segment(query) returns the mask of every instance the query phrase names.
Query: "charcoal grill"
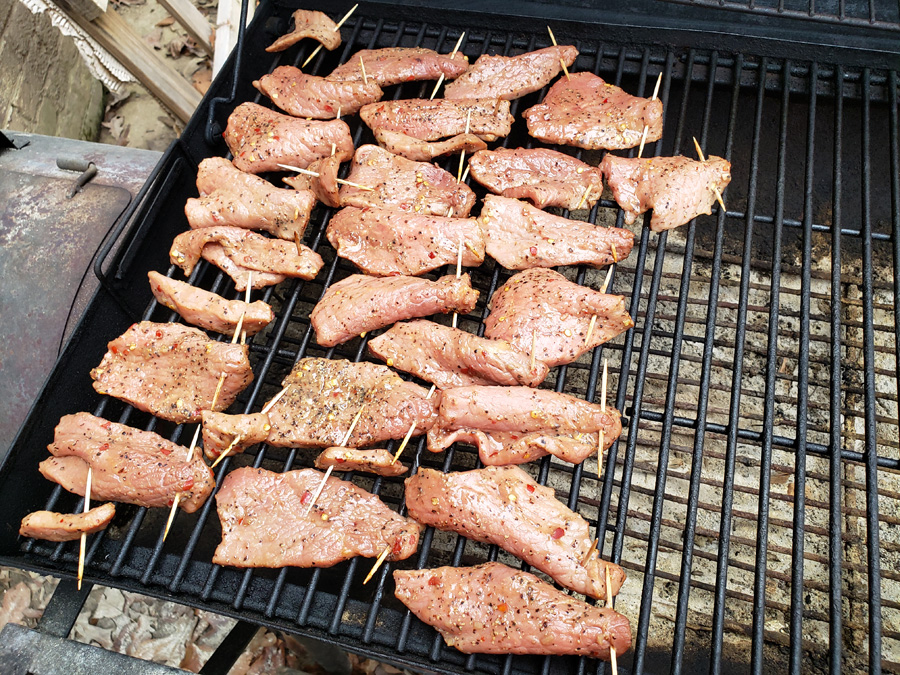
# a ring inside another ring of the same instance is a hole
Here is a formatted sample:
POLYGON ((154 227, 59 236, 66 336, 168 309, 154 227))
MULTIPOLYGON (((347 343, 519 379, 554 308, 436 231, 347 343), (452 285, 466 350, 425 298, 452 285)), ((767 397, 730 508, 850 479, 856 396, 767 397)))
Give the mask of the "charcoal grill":
MULTIPOLYGON (((483 52, 513 54, 549 45, 548 17, 560 42, 578 45, 581 54, 572 70, 590 70, 638 95, 648 95, 661 71, 665 134, 646 154, 693 154, 693 135, 705 151, 733 161, 733 179, 724 196, 729 209, 659 236, 642 227, 632 256, 615 267, 611 290, 627 296, 635 328, 550 376, 546 386, 598 401, 602 361, 610 361, 609 402, 624 412, 625 431, 604 460, 599 480, 594 458, 575 468, 548 458, 528 468, 597 527, 602 555, 623 565, 630 573, 616 606, 633 621, 634 650, 618 659, 620 672, 900 672, 900 469, 898 403, 900 170, 898 88, 900 15, 896 4, 754 2, 648 1, 601 9, 565 0, 517 5, 514 16, 492 2, 456 4, 460 8, 363 3, 343 28, 344 44, 313 59, 310 72, 324 74, 362 48, 417 45, 449 51, 464 30, 463 50, 472 60, 483 52)), ((125 506, 107 531, 89 539, 85 578, 319 639, 396 664, 434 673, 609 673, 608 664, 581 658, 461 655, 393 599, 391 569, 502 560, 521 566, 502 551, 428 529, 413 560, 383 567, 367 587, 361 583, 372 561, 356 559, 329 569, 234 570, 210 564, 220 530, 212 499, 195 515, 179 513, 166 543, 161 542, 166 513, 125 506)), ((15 535, 20 517, 36 508, 75 511, 82 501, 42 479, 36 469, 61 415, 85 410, 188 443, 194 429, 163 422, 92 391, 88 374, 111 340, 136 319, 177 320, 152 301, 145 273, 170 268, 167 254, 172 238, 187 227, 182 210, 202 158, 228 152, 220 136, 230 110, 245 99, 262 102, 250 82, 278 65, 302 63, 312 47, 308 42, 281 54, 266 54, 263 47, 286 29, 294 4, 263 2, 239 47, 177 142, 170 147, 96 267, 102 283, 0 470, 0 562, 58 576, 73 576, 79 545, 23 541, 15 535)), ((327 263, 315 281, 293 281, 256 293, 276 309, 277 320, 250 343, 256 380, 231 411, 259 411, 298 357, 320 356, 364 359, 367 337, 325 351, 315 344, 307 315, 327 286, 352 272, 322 237, 332 209, 318 207, 305 239, 327 263)), ((218 481, 236 466, 251 464, 281 471, 311 465, 314 452, 261 447, 221 464, 218 481)), ((460 469, 477 466, 477 454, 464 445, 432 456, 421 441, 406 452, 413 465, 460 469)), ((460 327, 480 333, 487 299, 509 273, 490 264, 470 271, 483 299, 460 327)), ((356 475, 351 478, 403 511, 401 481, 356 475)), ((190 278, 197 285, 237 298, 230 280, 204 262, 190 278)), ((588 215, 593 223, 622 225, 616 204, 604 198, 588 215)), ((387 91, 393 98, 427 97, 434 83, 409 83, 387 91)), ((578 268, 572 278, 597 289, 606 272, 578 268)), ((520 119, 504 146, 531 145, 520 119)), ((356 144, 372 141, 369 131, 355 119, 349 120, 356 144)), ((539 92, 512 103, 517 117, 544 94, 539 92)), ((350 3, 333 3, 326 10, 340 17, 350 3)), ((578 153, 595 164, 599 154, 578 153)))

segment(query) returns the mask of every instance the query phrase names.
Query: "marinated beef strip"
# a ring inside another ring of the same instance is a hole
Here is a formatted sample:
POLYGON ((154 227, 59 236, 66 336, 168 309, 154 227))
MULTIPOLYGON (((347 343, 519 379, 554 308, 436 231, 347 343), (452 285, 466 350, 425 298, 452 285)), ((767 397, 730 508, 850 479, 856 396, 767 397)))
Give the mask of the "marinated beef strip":
POLYGON ((534 345, 537 358, 551 367, 572 362, 587 351, 612 339, 635 324, 627 312, 624 296, 601 293, 572 282, 556 271, 543 268, 535 268, 515 274, 493 294, 490 303, 490 312, 484 321, 486 337, 506 340, 519 350, 530 354, 534 345), (597 317, 587 340, 592 315, 597 317))
POLYGON ((337 179, 341 163, 340 156, 330 156, 317 160, 309 165, 308 170, 318 175, 299 174, 295 176, 283 178, 283 181, 297 190, 311 190, 316 199, 329 206, 336 208, 341 207, 341 201, 337 179))
POLYGON ((216 294, 193 286, 187 283, 167 277, 155 271, 149 271, 148 276, 153 294, 161 304, 176 312, 190 324, 205 329, 232 336, 239 322, 248 335, 254 335, 266 327, 274 318, 274 313, 268 304, 260 300, 250 303, 239 300, 227 300, 216 294))
POLYGON ((393 367, 435 384, 440 390, 463 386, 491 384, 537 386, 546 378, 549 369, 543 362, 535 360, 532 367, 530 356, 515 349, 506 341, 483 338, 467 332, 425 320, 397 323, 384 333, 368 342, 369 351, 393 367))
POLYGON ((252 282, 252 289, 256 290, 281 283, 288 278, 284 275, 262 272, 247 269, 235 263, 229 256, 226 248, 217 243, 210 243, 202 247, 201 254, 203 258, 218 267, 233 279, 237 291, 242 292, 246 290, 248 283, 252 282))
POLYGON ((153 432, 136 429, 82 412, 64 416, 55 429, 54 442, 47 447, 53 456, 41 462, 39 468, 44 477, 59 484, 66 490, 83 496, 89 466, 92 470, 91 499, 99 501, 115 501, 147 507, 170 507, 176 495, 181 494, 179 505, 185 512, 192 513, 201 507, 215 486, 214 476, 196 449, 188 461, 188 449, 166 439, 153 432))
POLYGON ((405 99, 379 102, 363 106, 360 111, 360 117, 372 129, 385 129, 426 141, 435 141, 448 137, 467 133, 467 119, 469 124, 468 132, 484 141, 490 142, 509 135, 514 118, 510 113, 510 102, 498 99, 486 98, 461 100, 435 99, 405 99))
POLYGON ((315 468, 322 470, 326 469, 330 466, 340 471, 358 471, 385 476, 398 476, 406 473, 408 469, 400 461, 394 462, 392 453, 383 448, 371 449, 360 449, 336 446, 325 449, 315 460, 315 468))
POLYGON ((243 467, 228 474, 216 496, 217 509, 222 529, 222 539, 213 556, 213 563, 238 567, 329 567, 355 556, 376 557, 386 548, 390 549, 388 560, 403 560, 412 555, 418 547, 419 527, 413 520, 399 516, 374 495, 346 481, 329 476, 310 511, 308 505, 326 476, 315 469, 294 470, 279 474, 259 468, 243 467))
POLYGON ((653 142, 662 138, 663 108, 661 101, 631 96, 618 87, 607 83, 600 77, 588 72, 578 72, 557 81, 550 89, 542 102, 526 110, 524 114, 530 135, 543 142, 560 144, 595 150, 602 149, 614 150, 631 148, 639 145, 646 125, 648 131, 646 142, 653 142))
POLYGON ((326 77, 331 80, 346 81, 363 80, 360 58, 364 64, 367 79, 376 83, 383 88, 391 85, 423 80, 436 80, 442 75, 451 80, 462 74, 469 66, 467 57, 460 52, 450 55, 440 54, 432 50, 418 47, 407 48, 396 47, 371 50, 361 50, 355 53, 349 61, 338 67, 326 77))
POLYGON ((133 325, 123 334, 108 344, 108 349, 101 362, 91 373, 96 392, 113 396, 155 416, 178 423, 201 421, 201 410, 223 410, 229 407, 241 391, 253 381, 248 346, 212 340, 201 330, 179 324, 144 321, 133 325), (225 377, 219 387, 221 375, 225 377))
POLYGON ((525 202, 496 195, 486 195, 479 222, 486 237, 486 252, 505 268, 515 270, 583 264, 598 267, 618 262, 627 257, 633 246, 634 236, 628 229, 596 226, 580 220, 571 220, 545 212, 525 202))
POLYGON ((25 516, 20 524, 19 535, 26 537, 57 542, 71 541, 78 539, 83 535, 92 534, 105 529, 115 515, 115 504, 107 503, 90 509, 85 513, 67 514, 48 511, 36 511, 25 516))
POLYGON ((464 653, 559 655, 568 654, 588 656, 609 660, 612 646, 620 656, 631 647, 631 631, 628 619, 613 609, 590 605, 556 589, 536 576, 496 562, 489 562, 475 567, 443 567, 432 569, 394 571, 395 595, 421 620, 437 629, 448 645, 464 653))
POLYGON ((459 134, 445 140, 432 142, 424 141, 402 133, 381 128, 375 128, 373 133, 378 143, 388 151, 414 161, 429 161, 448 154, 456 154, 464 151, 469 154, 486 149, 488 145, 475 134, 459 134))
POLYGON ((600 165, 617 202, 624 212, 625 223, 632 224, 639 215, 652 208, 650 227, 653 232, 661 232, 684 224, 701 214, 709 215, 716 198, 715 190, 722 192, 731 180, 731 163, 722 158, 710 155, 704 163, 683 157, 623 158, 607 153, 600 165))
POLYGON ((457 182, 456 177, 447 171, 427 161, 413 161, 373 145, 362 145, 356 150, 347 180, 374 189, 365 190, 349 185, 343 185, 340 189, 341 205, 363 208, 372 207, 390 208, 414 214, 447 216, 452 209, 453 217, 466 218, 475 204, 475 194, 465 183, 457 182))
POLYGON ((284 171, 278 164, 283 164, 305 168, 318 159, 335 153, 343 162, 352 157, 354 147, 349 128, 343 120, 309 121, 278 113, 255 103, 246 102, 239 105, 230 115, 224 135, 225 141, 234 156, 233 162, 238 169, 253 174, 284 171), (335 144, 335 152, 331 152, 331 145, 335 144))
POLYGON ((426 389, 414 383, 405 381, 386 366, 364 362, 357 363, 338 359, 307 358, 299 360, 282 384, 291 388, 271 407, 267 414, 237 415, 203 415, 204 446, 208 456, 217 457, 237 438, 241 438, 231 452, 238 452, 252 444, 264 441, 276 447, 328 447, 343 444, 349 447, 366 446, 404 437, 415 421, 415 435, 423 434, 435 423, 440 397, 438 393, 429 397, 426 389), (355 416, 362 411, 349 439, 344 444, 344 438, 355 416))
POLYGON ((170 260, 188 276, 202 257, 217 265, 233 278, 239 291, 246 287, 246 276, 249 271, 254 273, 254 288, 262 287, 256 279, 258 272, 273 275, 277 283, 288 277, 295 277, 309 280, 315 277, 324 264, 322 258, 308 247, 284 240, 267 238, 254 232, 227 226, 218 226, 187 231, 176 236, 170 251, 170 260), (234 268, 221 266, 218 259, 207 257, 207 249, 216 245, 232 264, 234 268))
POLYGON ((451 312, 466 314, 474 309, 479 293, 471 287, 469 275, 464 273, 458 278, 451 274, 434 281, 412 276, 373 277, 362 275, 352 275, 328 288, 310 314, 310 318, 319 345, 329 347, 342 343, 356 336, 403 320, 451 312))
POLYGON ((475 218, 456 218, 432 215, 422 215, 375 207, 366 208, 346 207, 332 217, 327 226, 327 237, 339 256, 351 261, 366 274, 379 276, 400 275, 419 275, 449 264, 456 265, 462 246, 462 267, 477 267, 483 263, 485 254, 485 238, 483 232, 475 218))
POLYGON ((269 232, 276 237, 292 241, 297 237, 302 237, 306 229, 311 211, 315 204, 315 195, 309 190, 294 190, 275 187, 262 178, 239 170, 228 160, 216 157, 203 160, 199 167, 197 181, 200 198, 188 198, 185 207, 185 214, 192 229, 225 225, 269 232))
POLYGON ((599 432, 603 431, 603 449, 609 448, 621 434, 621 417, 616 409, 608 407, 604 412, 599 405, 565 394, 547 390, 522 387, 479 386, 475 385, 443 390, 437 423, 428 431, 428 449, 433 452, 442 451, 458 440, 478 447, 480 460, 487 466, 499 466, 529 462, 549 454, 576 465, 598 451, 599 432))
POLYGON ((554 489, 537 484, 527 472, 515 466, 500 467, 491 466, 471 471, 446 473, 422 467, 405 481, 405 499, 409 516, 424 525, 458 533, 472 540, 501 547, 551 577, 564 587, 593 598, 604 600, 608 597, 604 572, 609 568, 612 596, 617 594, 626 576, 623 568, 593 555, 582 565, 592 543, 588 522, 556 499, 554 489))
POLYGON ((305 38, 309 37, 319 42, 331 52, 341 44, 341 35, 336 23, 324 13, 319 11, 305 10, 300 9, 293 12, 294 29, 289 33, 281 36, 266 49, 267 52, 276 52, 283 51, 305 38))
POLYGON ((578 50, 573 46, 552 46, 515 56, 501 56, 481 55, 471 67, 453 82, 446 85, 443 96, 447 99, 495 98, 507 100, 516 99, 541 89, 561 72, 561 61, 570 68, 578 56, 578 50))
POLYGON ((267 74, 253 82, 253 86, 270 99, 279 108, 292 116, 324 120, 334 119, 339 115, 350 115, 356 113, 363 105, 379 101, 383 95, 382 89, 373 81, 366 83, 362 81, 339 81, 306 74, 293 66, 285 65, 276 67, 272 74, 267 74))
POLYGON ((603 190, 602 171, 564 153, 544 148, 522 149, 499 148, 495 150, 481 150, 470 157, 468 165, 475 180, 493 192, 505 197, 530 200, 538 208, 554 206, 566 209, 592 208, 599 199, 603 190), (591 191, 584 197, 589 186, 591 191))

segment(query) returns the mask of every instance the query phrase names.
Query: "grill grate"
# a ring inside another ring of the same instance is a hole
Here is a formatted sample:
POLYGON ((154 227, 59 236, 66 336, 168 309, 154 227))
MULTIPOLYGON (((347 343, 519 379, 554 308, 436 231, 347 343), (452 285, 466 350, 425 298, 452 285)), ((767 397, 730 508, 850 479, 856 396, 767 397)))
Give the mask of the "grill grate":
MULTIPOLYGON (((643 228, 631 257, 617 266, 610 289, 628 296, 636 328, 549 376, 547 386, 595 401, 603 358, 610 360, 610 402, 625 413, 626 431, 609 453, 598 481, 596 459, 574 468, 548 457, 528 469, 598 528, 602 554, 630 570, 616 606, 633 621, 635 650, 619 659, 622 672, 843 671, 900 671, 900 543, 898 420, 898 284, 900 193, 897 72, 754 54, 656 46, 652 35, 628 44, 569 36, 554 25, 559 41, 574 42, 582 52, 573 70, 590 70, 638 95, 647 95, 661 71, 666 134, 647 154, 693 154, 692 135, 708 153, 722 155, 733 162, 733 179, 724 197, 730 210, 658 236, 643 228)), ((160 540, 167 513, 125 506, 110 529, 90 541, 85 575, 94 580, 331 641, 399 664, 441 672, 608 672, 605 664, 585 659, 471 656, 449 649, 393 598, 386 564, 368 587, 360 584, 372 561, 353 560, 331 569, 233 570, 209 564, 220 530, 212 499, 195 515, 179 513, 165 547, 160 540)), ((71 576, 78 545, 15 540, 17 518, 36 508, 75 510, 81 501, 40 478, 36 470, 59 416, 82 409, 186 442, 193 433, 92 393, 86 373, 133 318, 173 321, 177 316, 149 301, 145 271, 166 268, 170 239, 186 226, 180 209, 193 190, 197 161, 225 149, 203 145, 209 125, 202 109, 164 159, 116 252, 106 260, 106 283, 124 305, 148 309, 131 317, 104 293, 97 297, 0 474, 0 505, 9 518, 0 537, 2 563, 71 576)), ((307 316, 326 286, 354 271, 324 242, 324 228, 333 210, 320 207, 305 240, 327 264, 314 282, 293 281, 258 293, 276 309, 277 321, 250 343, 256 382, 240 396, 233 410, 259 411, 297 359, 305 355, 365 359, 365 337, 326 351, 315 344, 307 316)), ((363 7, 345 25, 343 47, 315 58, 311 72, 323 75, 361 48, 417 45, 449 51, 462 30, 468 31, 462 49, 471 59, 484 52, 514 54, 548 45, 543 25, 495 30, 471 14, 432 23, 394 20, 363 7)), ((264 4, 247 35, 247 52, 235 86, 238 99, 261 101, 249 81, 283 63, 301 64, 311 47, 271 56, 261 50, 285 26, 289 10, 264 4)), ((522 565, 500 550, 428 529, 416 557, 400 567, 472 564, 489 559, 522 565)), ((265 448, 222 462, 218 481, 234 466, 250 464, 280 471, 311 465, 315 451, 265 448)), ((478 455, 465 445, 431 456, 421 439, 408 453, 414 464, 457 469, 476 467, 478 455)), ((481 333, 486 300, 510 273, 488 264, 470 273, 483 298, 460 327, 481 333)), ((402 510, 402 481, 355 475, 353 480, 402 510)), ((230 297, 238 297, 229 278, 202 263, 190 282, 230 297)), ((592 223, 622 225, 615 203, 603 199, 588 215, 592 223)), ((433 83, 411 83, 388 92, 393 98, 428 97, 433 83)), ((572 269, 575 280, 598 288, 606 272, 572 269)), ((519 124, 503 146, 528 146, 531 142, 519 124)), ((540 92, 512 103, 516 116, 544 95, 540 92)), ((350 120, 356 144, 372 140, 367 129, 350 120)), ((596 165, 600 154, 584 152, 582 158, 596 165)), ((457 158, 442 163, 455 172, 457 158)))

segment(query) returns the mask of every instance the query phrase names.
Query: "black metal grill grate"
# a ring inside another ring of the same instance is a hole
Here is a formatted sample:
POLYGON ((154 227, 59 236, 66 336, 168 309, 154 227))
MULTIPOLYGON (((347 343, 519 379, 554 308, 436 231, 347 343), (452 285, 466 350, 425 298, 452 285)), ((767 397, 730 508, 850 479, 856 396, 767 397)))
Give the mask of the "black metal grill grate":
MULTIPOLYGON (((635 650, 619 659, 621 672, 900 671, 900 486, 898 440, 898 287, 900 192, 897 72, 759 55, 750 49, 720 52, 688 47, 659 47, 649 32, 643 42, 600 41, 553 26, 560 42, 574 42, 582 53, 572 70, 590 70, 638 95, 648 95, 661 71, 666 132, 646 154, 693 154, 693 135, 708 154, 720 154, 733 162, 733 180, 724 196, 729 209, 658 237, 641 228, 634 253, 616 269, 610 289, 628 296, 636 328, 551 375, 546 386, 597 401, 602 360, 610 360, 609 401, 624 412, 627 429, 605 459, 600 481, 595 459, 574 467, 546 458, 529 469, 600 529, 601 552, 630 571, 616 606, 632 620, 635 650)), ((179 513, 165 546, 160 542, 166 513, 125 506, 110 529, 89 542, 87 578, 335 642, 393 662, 440 672, 608 672, 607 665, 587 659, 463 656, 409 614, 393 597, 388 564, 363 588, 370 561, 354 560, 331 569, 233 570, 209 564, 220 530, 212 499, 195 515, 179 513)), ((0 505, 9 518, 0 537, 1 562, 57 574, 73 575, 78 545, 17 541, 17 519, 34 508, 78 509, 80 500, 41 479, 36 470, 59 416, 82 409, 189 443, 194 428, 176 427, 92 392, 86 372, 133 318, 103 293, 99 294, 0 474, 0 505)), ((187 226, 182 213, 200 158, 226 150, 205 145, 206 112, 203 108, 165 156, 117 251, 105 264, 108 288, 127 306, 143 308, 149 297, 145 271, 166 268, 170 239, 187 226)), ((330 209, 320 207, 305 240, 327 260, 318 280, 290 282, 255 294, 273 305, 278 319, 250 345, 256 379, 232 410, 259 411, 296 359, 307 355, 365 359, 365 338, 326 351, 316 346, 307 317, 325 287, 353 271, 323 240, 330 209)), ((434 23, 400 21, 363 6, 345 26, 343 47, 315 58, 310 72, 325 74, 360 48, 417 45, 449 51, 465 29, 463 50, 472 60, 483 52, 516 54, 549 44, 543 25, 482 26, 474 15, 429 16, 434 23)), ((236 87, 238 100, 260 100, 248 82, 279 64, 303 62, 310 47, 269 56, 261 48, 285 28, 289 10, 264 5, 251 29, 236 87)), ((459 565, 497 559, 521 565, 501 551, 428 529, 417 556, 399 566, 459 565)), ((218 481, 234 466, 250 463, 280 471, 312 464, 314 451, 263 448, 222 463, 218 481)), ((478 456, 464 445, 432 456, 421 441, 406 453, 414 467, 474 468, 478 456)), ((480 333, 486 300, 510 273, 490 264, 470 271, 483 299, 460 327, 480 333)), ((402 509, 402 481, 355 475, 352 479, 402 509)), ((204 263, 190 282, 237 298, 229 279, 204 263)), ((622 225, 615 203, 603 199, 588 215, 592 223, 622 225)), ((395 98, 428 96, 434 83, 411 83, 387 92, 395 98)), ((578 282, 599 287, 606 271, 571 270, 578 282)), ((520 121, 503 146, 531 145, 520 121)), ((175 321, 175 315, 151 302, 142 317, 175 321)), ((540 92, 512 104, 516 116, 544 95, 540 92)), ((372 140, 367 129, 351 119, 356 144, 372 140)), ((222 123, 234 104, 221 106, 222 123)), ((596 164, 598 153, 579 153, 596 164)), ((457 158, 442 163, 455 172, 457 158)))

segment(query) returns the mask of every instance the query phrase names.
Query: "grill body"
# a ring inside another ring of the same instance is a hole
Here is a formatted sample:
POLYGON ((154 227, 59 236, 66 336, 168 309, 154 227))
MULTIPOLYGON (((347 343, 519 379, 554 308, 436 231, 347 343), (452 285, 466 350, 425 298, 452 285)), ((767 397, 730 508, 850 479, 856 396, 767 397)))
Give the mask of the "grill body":
MULTIPOLYGON (((659 72, 666 120, 663 139, 645 154, 692 156, 694 135, 705 151, 731 160, 734 177, 724 196, 729 209, 660 236, 640 228, 634 252, 615 268, 610 291, 626 295, 636 327, 571 365, 555 369, 545 386, 599 402, 601 362, 610 361, 609 403, 624 412, 625 430, 598 470, 595 458, 575 467, 546 458, 528 469, 596 527, 602 555, 623 565, 630 575, 616 604, 632 621, 635 649, 619 659, 622 672, 875 672, 900 670, 900 633, 898 391, 900 171, 897 54, 853 45, 859 26, 851 21, 844 46, 743 39, 731 34, 625 23, 603 30, 602 11, 593 22, 554 20, 556 38, 581 50, 573 70, 589 70, 637 95, 649 96, 659 72)), ((39 507, 72 512, 82 501, 41 478, 37 470, 59 417, 82 409, 189 444, 193 428, 170 425, 92 391, 88 374, 112 340, 137 319, 176 320, 174 314, 152 302, 146 271, 169 270, 168 245, 187 225, 182 210, 203 157, 228 153, 220 135, 229 113, 240 101, 261 99, 250 82, 280 64, 301 64, 313 46, 268 55, 263 48, 286 29, 292 6, 263 2, 241 46, 177 142, 168 151, 98 265, 103 282, 0 470, 0 562, 55 575, 73 576, 79 545, 21 541, 16 534, 20 518, 39 507)), ((167 513, 124 506, 108 531, 90 538, 85 575, 93 581, 179 602, 324 640, 416 670, 439 672, 534 673, 607 672, 609 666, 589 659, 467 656, 444 646, 436 632, 416 620, 393 598, 389 564, 363 586, 371 562, 357 559, 329 569, 234 570, 209 563, 220 535, 213 499, 194 515, 179 513, 165 545, 161 540, 167 513)), ((361 48, 418 45, 449 52, 464 29, 463 51, 473 60, 481 53, 515 54, 549 45, 544 23, 533 16, 501 17, 484 9, 462 11, 363 4, 344 26, 341 48, 318 55, 306 71, 323 75, 361 48)), ((307 316, 327 286, 355 271, 336 257, 323 235, 331 210, 318 207, 305 240, 326 259, 326 268, 311 282, 294 281, 257 293, 276 309, 277 320, 250 343, 255 380, 231 411, 258 412, 299 357, 366 358, 366 337, 326 351, 316 345, 307 316)), ((502 551, 428 529, 418 554, 400 567, 473 564, 496 559, 521 566, 502 551)), ((217 480, 241 464, 285 470, 311 465, 316 452, 262 447, 222 463, 217 480)), ((478 456, 465 445, 434 456, 418 441, 407 452, 413 464, 451 469, 475 468, 478 456)), ((460 327, 479 333, 487 299, 510 273, 487 263, 470 273, 483 298, 460 327)), ((352 479, 402 510, 402 481, 355 475, 352 479)), ((190 282, 230 297, 237 297, 229 279, 203 263, 190 282)), ((603 199, 588 215, 593 223, 622 226, 615 203, 603 199)), ((413 83, 389 89, 387 98, 428 97, 434 83, 413 83)), ((606 272, 576 268, 572 278, 597 289, 606 272)), ((532 145, 519 118, 505 147, 532 145)), ((516 118, 545 93, 539 92, 512 103, 516 118)), ((349 120, 357 146, 372 137, 356 118, 349 120)), ((578 19, 586 8, 572 4, 567 17, 578 19)), ((579 156, 596 165, 601 155, 585 152, 579 156)), ((337 18, 349 7, 327 8, 337 18)), ((456 158, 442 163, 455 172, 456 158)))

